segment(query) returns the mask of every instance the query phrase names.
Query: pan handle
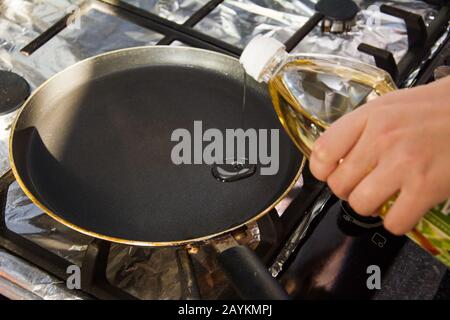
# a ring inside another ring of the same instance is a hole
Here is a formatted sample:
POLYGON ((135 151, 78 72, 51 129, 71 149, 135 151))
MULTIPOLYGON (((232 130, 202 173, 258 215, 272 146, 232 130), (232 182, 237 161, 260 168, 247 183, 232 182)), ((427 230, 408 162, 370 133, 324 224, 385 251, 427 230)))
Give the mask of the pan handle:
POLYGON ((274 279, 254 251, 243 245, 236 245, 228 248, 223 251, 219 252, 218 261, 232 285, 241 298, 245 300, 288 300, 289 296, 275 278, 274 279))

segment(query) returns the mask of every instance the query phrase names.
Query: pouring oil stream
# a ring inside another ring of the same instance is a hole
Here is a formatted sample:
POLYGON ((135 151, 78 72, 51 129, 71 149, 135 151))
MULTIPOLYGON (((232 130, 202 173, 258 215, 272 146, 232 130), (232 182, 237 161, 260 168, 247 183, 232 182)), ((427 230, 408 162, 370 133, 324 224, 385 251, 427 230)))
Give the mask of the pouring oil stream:
MULTIPOLYGON (((249 164, 248 159, 244 158, 239 158, 237 157, 230 162, 229 159, 225 159, 223 164, 214 164, 212 167, 212 173, 213 177, 222 182, 233 182, 248 178, 252 176, 257 170, 257 166, 254 164, 249 164)), ((245 130, 245 119, 247 91, 247 74, 243 68, 243 86, 242 93, 241 116, 241 125, 240 129, 245 130)))

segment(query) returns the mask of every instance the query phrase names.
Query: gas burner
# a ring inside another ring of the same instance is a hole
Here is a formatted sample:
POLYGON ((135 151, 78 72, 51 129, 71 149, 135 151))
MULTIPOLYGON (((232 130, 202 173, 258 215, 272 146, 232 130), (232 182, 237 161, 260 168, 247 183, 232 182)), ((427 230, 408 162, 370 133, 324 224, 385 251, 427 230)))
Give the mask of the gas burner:
POLYGON ((15 73, 7 71, 0 70, 0 115, 4 115, 14 111, 19 108, 23 104, 30 94, 30 87, 27 81, 22 77, 15 73))
POLYGON ((332 33, 342 33, 350 31, 356 22, 356 16, 359 10, 359 8, 355 2, 351 0, 321 0, 316 4, 315 9, 324 16, 322 23, 322 31, 332 33))

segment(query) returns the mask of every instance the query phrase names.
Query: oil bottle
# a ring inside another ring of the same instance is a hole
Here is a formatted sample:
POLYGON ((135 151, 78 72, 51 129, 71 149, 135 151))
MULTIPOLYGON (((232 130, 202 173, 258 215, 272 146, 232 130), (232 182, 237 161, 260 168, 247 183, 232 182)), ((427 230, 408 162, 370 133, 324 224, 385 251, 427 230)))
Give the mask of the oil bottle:
MULTIPOLYGON (((349 58, 331 55, 315 54, 288 54, 283 44, 272 38, 258 36, 249 43, 243 53, 240 60, 246 72, 257 81, 267 83, 274 107, 281 123, 292 140, 302 153, 309 158, 315 140, 336 120, 347 113, 375 98, 398 89, 388 73, 381 69, 349 58)), ((450 268, 450 200, 431 209, 408 236, 420 246, 445 264, 450 268)), ((395 200, 395 194, 380 210, 381 217, 385 216, 395 200)))

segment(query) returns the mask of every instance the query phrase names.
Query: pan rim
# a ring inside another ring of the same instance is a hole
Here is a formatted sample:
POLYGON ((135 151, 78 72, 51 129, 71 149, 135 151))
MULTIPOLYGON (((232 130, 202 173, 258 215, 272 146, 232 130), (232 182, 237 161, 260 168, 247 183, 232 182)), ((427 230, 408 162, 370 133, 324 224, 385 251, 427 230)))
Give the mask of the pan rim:
POLYGON ((74 230, 86 235, 96 238, 122 244, 145 247, 166 247, 181 246, 199 242, 203 242, 232 232, 244 226, 255 222, 270 212, 281 200, 285 198, 295 185, 299 179, 303 170, 306 160, 303 156, 299 168, 294 177, 283 193, 269 206, 251 218, 237 225, 216 233, 200 237, 190 239, 159 242, 133 240, 114 237, 94 232, 74 224, 63 218, 57 213, 51 210, 35 197, 22 179, 15 163, 13 152, 13 143, 16 126, 23 112, 30 104, 30 102, 37 93, 41 92, 46 85, 63 72, 76 68, 80 64, 106 56, 126 52, 145 49, 175 48, 190 51, 199 51, 222 56, 231 60, 238 61, 238 59, 222 53, 204 49, 179 46, 140 46, 136 47, 126 48, 111 51, 87 58, 76 63, 55 74, 38 86, 23 104, 19 110, 14 120, 10 130, 9 145, 9 160, 12 172, 21 189, 30 200, 47 215, 62 224, 74 230))

